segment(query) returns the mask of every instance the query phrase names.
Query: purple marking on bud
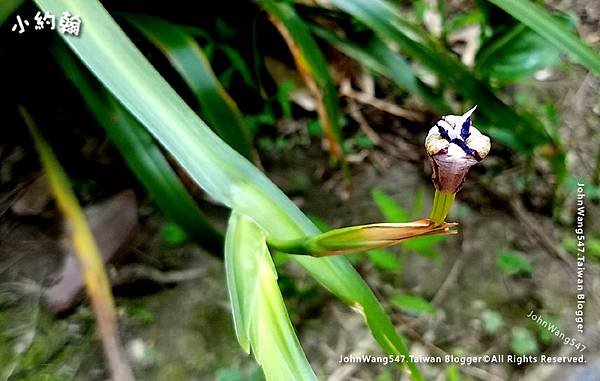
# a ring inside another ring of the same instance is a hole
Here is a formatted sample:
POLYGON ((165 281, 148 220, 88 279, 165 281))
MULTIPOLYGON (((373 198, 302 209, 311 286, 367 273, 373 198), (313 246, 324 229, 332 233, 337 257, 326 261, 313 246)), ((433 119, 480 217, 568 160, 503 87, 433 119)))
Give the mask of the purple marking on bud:
POLYGON ((465 141, 464 141, 460 139, 456 138, 449 142, 455 144, 458 146, 467 154, 473 157, 478 161, 482 160, 478 153, 474 150, 470 148, 466 145, 465 141))
POLYGON ((438 124, 436 124, 436 128, 437 127, 440 134, 446 141, 451 142, 451 139, 448 133, 443 127, 438 124))
POLYGON ((471 125, 471 116, 469 116, 462 125, 460 135, 463 140, 466 140, 471 134, 469 130, 471 125))
POLYGON ((471 115, 476 108, 473 108, 462 115, 446 115, 431 128, 425 142, 426 149, 432 163, 433 171, 432 179, 437 189, 446 193, 456 193, 462 188, 469 168, 487 156, 490 148, 490 139, 483 135, 472 124, 471 115))

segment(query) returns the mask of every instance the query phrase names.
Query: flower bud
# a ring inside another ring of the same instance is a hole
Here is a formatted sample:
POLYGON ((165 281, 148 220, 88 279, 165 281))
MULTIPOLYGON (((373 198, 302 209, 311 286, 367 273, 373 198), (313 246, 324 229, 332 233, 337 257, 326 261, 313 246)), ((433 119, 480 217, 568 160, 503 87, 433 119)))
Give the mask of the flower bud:
POLYGON ((462 115, 445 115, 430 130, 425 141, 425 146, 433 167, 432 179, 437 191, 448 194, 456 194, 462 187, 469 168, 486 157, 490 149, 490 139, 472 126, 471 116, 477 105, 462 115))
POLYGON ((452 223, 437 224, 428 218, 406 223, 384 223, 354 226, 337 229, 318 235, 293 241, 281 242, 269 241, 269 246, 276 250, 292 254, 312 255, 316 257, 346 254, 390 246, 411 238, 433 235, 442 235, 455 234, 456 230, 450 229, 457 225, 452 223))

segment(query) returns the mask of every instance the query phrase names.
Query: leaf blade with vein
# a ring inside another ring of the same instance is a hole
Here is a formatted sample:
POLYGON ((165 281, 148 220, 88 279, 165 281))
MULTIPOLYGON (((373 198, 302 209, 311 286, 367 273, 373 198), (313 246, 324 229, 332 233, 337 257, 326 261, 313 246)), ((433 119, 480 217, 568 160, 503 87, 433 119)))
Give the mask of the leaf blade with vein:
POLYGON ((247 158, 251 159, 253 155, 250 133, 236 104, 223 87, 213 72, 209 62, 199 44, 182 28, 156 17, 142 15, 126 14, 125 18, 165 55, 190 88, 194 93, 201 107, 202 114, 222 139, 247 158))
POLYGON ((102 258, 85 216, 70 185, 66 174, 49 146, 35 125, 32 118, 24 108, 20 106, 19 110, 34 140, 35 146, 46 174, 53 195, 61 212, 70 225, 70 233, 74 248, 81 265, 87 293, 90 298, 93 310, 96 317, 98 330, 100 334, 104 352, 112 378, 121 381, 134 380, 133 373, 126 359, 119 336, 117 325, 116 311, 107 275, 102 258))
POLYGON ((283 299, 277 283, 277 274, 266 244, 266 238, 263 231, 249 218, 233 212, 229 222, 225 248, 225 264, 228 286, 238 340, 246 352, 252 351, 257 361, 261 365, 268 380, 317 380, 305 356, 289 319, 283 299))
MULTIPOLYGON (((304 236, 318 234, 318 230, 302 212, 270 181, 255 167, 217 137, 208 127, 185 103, 150 64, 118 26, 98 1, 54 0, 35 0, 43 9, 58 13, 65 9, 87 21, 80 37, 75 38, 62 34, 63 38, 79 57, 124 106, 143 124, 203 189, 215 199, 240 213, 251 217, 268 235, 284 240, 293 240, 304 236)), ((326 288, 347 304, 362 312, 373 335, 387 353, 409 356, 408 349, 368 286, 345 257, 318 258, 294 256, 295 260, 326 288)), ((415 365, 411 361, 407 364, 415 380, 423 379, 415 365)))

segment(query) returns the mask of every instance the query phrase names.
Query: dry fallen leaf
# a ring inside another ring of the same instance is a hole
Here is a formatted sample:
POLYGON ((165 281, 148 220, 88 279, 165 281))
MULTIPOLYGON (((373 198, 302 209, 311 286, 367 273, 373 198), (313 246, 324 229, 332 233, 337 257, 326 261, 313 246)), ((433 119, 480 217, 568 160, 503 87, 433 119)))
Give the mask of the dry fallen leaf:
MULTIPOLYGON (((130 190, 126 190, 103 202, 86 208, 85 213, 92 232, 105 263, 111 260, 130 235, 137 223, 137 205, 134 192, 130 190)), ((44 291, 44 299, 49 309, 56 313, 64 312, 73 307, 84 290, 84 283, 79 263, 72 247, 69 242, 64 261, 59 272, 59 281, 44 291)), ((65 235, 68 231, 68 227, 65 227, 65 235)))

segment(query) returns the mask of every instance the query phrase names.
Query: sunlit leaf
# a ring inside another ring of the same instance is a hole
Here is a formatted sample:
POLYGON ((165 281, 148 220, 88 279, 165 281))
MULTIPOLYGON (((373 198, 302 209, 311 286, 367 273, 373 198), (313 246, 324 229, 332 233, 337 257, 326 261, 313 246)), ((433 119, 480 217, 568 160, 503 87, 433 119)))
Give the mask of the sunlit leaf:
POLYGON ((108 93, 103 89, 97 88, 92 77, 85 73, 83 68, 79 66, 72 56, 64 47, 56 46, 53 49, 54 56, 63 68, 65 74, 78 90, 87 106, 94 115, 107 134, 120 151, 129 167, 151 195, 163 212, 182 228, 197 242, 212 253, 218 255, 222 254, 223 240, 222 234, 216 230, 208 219, 200 210, 156 144, 136 119, 108 93))
POLYGON ((476 58, 476 70, 499 84, 511 82, 531 75, 541 69, 555 65, 559 60, 559 50, 538 34, 520 23, 489 44, 484 46, 480 49, 476 58))
POLYGON ((393 253, 382 249, 374 249, 367 252, 368 257, 375 267, 386 270, 393 271, 398 271, 402 266, 400 262, 393 253))
MULTIPOLYGON (((57 14, 66 9, 86 20, 85 28, 78 38, 61 35, 87 66, 113 94, 155 137, 201 187, 216 200, 242 214, 251 217, 264 231, 267 236, 290 240, 320 233, 310 221, 286 196, 255 167, 216 136, 196 114, 184 102, 151 65, 122 31, 98 1, 56 0, 35 0, 44 9, 57 14)), ((345 303, 363 313, 374 337, 387 353, 409 355, 408 349, 371 291, 361 277, 344 257, 317 258, 294 255, 294 260, 304 267, 313 277, 345 303)), ((419 380, 423 379, 413 362, 404 363, 410 369, 414 379, 419 380)))
POLYGON ((386 193, 378 189, 371 190, 371 196, 376 204, 379 210, 384 216, 385 220, 388 222, 404 222, 408 221, 408 212, 403 208, 390 196, 386 193))
POLYGON ((497 266, 502 270, 510 274, 531 274, 532 270, 532 265, 530 261, 525 258, 519 253, 507 250, 503 250, 498 254, 497 261, 497 266))
POLYGON ((399 295, 392 298, 391 301, 392 304, 407 312, 417 314, 433 314, 436 310, 434 306, 430 304, 427 300, 419 296, 409 295, 399 295))
POLYGON ((530 331, 525 328, 519 327, 514 327, 511 332, 511 348, 513 353, 520 356, 523 355, 532 354, 538 352, 538 345, 535 337, 530 331))
POLYGON ((600 55, 591 48, 585 44, 565 25, 556 19, 547 11, 539 5, 527 0, 487 0, 502 9, 538 33, 558 48, 572 56, 600 77, 600 55))
POLYGON ((277 274, 266 244, 266 238, 263 231, 249 218, 233 212, 229 222, 225 248, 225 266, 237 337, 242 347, 247 352, 252 351, 257 361, 261 365, 267 380, 317 380, 305 356, 289 319, 283 299, 277 283, 277 274))
POLYGON ((502 316, 498 312, 490 310, 484 310, 481 316, 483 324, 484 330, 488 333, 492 334, 497 332, 502 325, 503 321, 502 316))

